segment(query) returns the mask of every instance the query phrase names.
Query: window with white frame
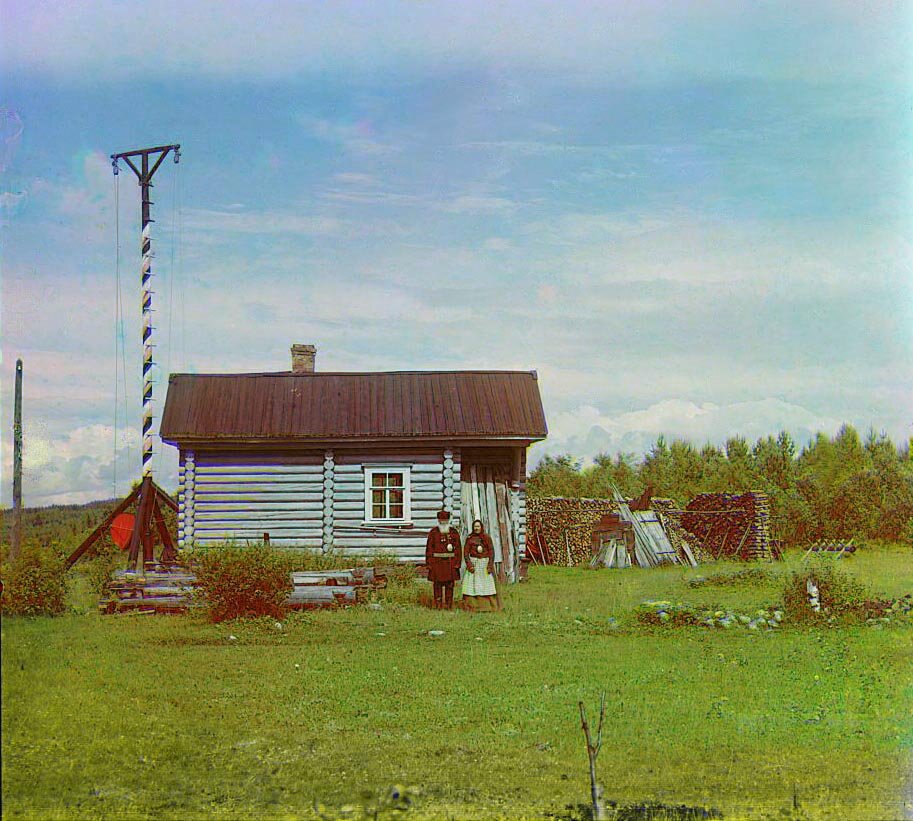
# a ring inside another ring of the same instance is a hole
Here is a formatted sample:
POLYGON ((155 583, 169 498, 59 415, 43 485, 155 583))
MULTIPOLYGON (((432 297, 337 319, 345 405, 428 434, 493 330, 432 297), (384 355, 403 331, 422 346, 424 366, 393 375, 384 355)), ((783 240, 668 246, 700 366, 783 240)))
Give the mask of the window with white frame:
POLYGON ((411 516, 410 503, 410 468, 403 466, 377 466, 365 469, 365 520, 369 522, 404 523, 409 521, 411 516))

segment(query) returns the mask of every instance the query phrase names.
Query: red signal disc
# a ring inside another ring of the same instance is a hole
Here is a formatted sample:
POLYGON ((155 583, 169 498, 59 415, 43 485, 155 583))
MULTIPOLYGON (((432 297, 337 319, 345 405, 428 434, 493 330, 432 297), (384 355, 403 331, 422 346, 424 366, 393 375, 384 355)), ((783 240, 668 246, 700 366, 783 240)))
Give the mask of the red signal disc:
POLYGON ((128 547, 135 524, 135 515, 128 513, 121 513, 113 519, 110 529, 112 539, 117 546, 123 550, 128 547))

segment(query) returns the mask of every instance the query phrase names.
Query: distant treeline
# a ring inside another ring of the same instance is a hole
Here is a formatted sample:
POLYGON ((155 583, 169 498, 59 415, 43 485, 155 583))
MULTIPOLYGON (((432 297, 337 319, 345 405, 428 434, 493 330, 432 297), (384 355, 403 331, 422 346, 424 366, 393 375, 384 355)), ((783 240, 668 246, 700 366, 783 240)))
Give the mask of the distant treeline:
POLYGON ((868 434, 863 442, 855 428, 845 424, 833 438, 821 433, 799 452, 788 432, 760 439, 752 446, 742 436, 728 439, 723 449, 709 444, 699 449, 684 440, 667 441, 661 436, 640 461, 632 454, 598 455, 592 465, 584 467, 581 460, 569 455, 543 458, 529 478, 527 489, 530 496, 609 497, 613 481, 628 498, 640 495, 648 486, 654 496, 672 498, 681 506, 700 493, 760 490, 771 496, 773 535, 788 544, 802 544, 822 538, 855 538, 913 541, 913 461, 909 442, 899 448, 885 435, 868 434))
MULTIPOLYGON (((70 554, 87 535, 104 520, 117 504, 116 499, 91 502, 81 505, 56 505, 33 508, 24 508, 22 513, 23 529, 23 544, 33 544, 45 547, 52 547, 62 553, 70 554)), ((2 548, 0 555, 5 556, 10 544, 12 521, 11 508, 0 511, 0 544, 2 548)))

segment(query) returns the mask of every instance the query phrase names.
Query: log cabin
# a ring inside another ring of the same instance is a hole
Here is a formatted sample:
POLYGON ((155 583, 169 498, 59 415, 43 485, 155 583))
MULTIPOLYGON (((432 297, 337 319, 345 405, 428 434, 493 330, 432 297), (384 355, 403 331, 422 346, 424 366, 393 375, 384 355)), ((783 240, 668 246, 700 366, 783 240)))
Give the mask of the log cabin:
POLYGON ((229 542, 266 541, 271 545, 366 555, 383 551, 409 562, 423 562, 426 533, 436 524, 436 512, 445 508, 465 537, 473 519, 482 519, 494 542, 501 576, 516 582, 525 548, 526 516, 525 480, 527 448, 548 435, 536 371, 495 371, 320 372, 315 369, 315 346, 293 345, 290 372, 242 374, 171 374, 160 430, 161 440, 179 449, 178 540, 181 550, 210 547, 229 542))

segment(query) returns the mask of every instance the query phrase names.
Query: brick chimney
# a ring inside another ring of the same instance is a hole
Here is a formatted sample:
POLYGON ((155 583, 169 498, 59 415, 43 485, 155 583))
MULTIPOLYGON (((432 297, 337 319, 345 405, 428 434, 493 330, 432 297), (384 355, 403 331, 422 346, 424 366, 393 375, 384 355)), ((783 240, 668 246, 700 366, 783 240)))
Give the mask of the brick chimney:
POLYGON ((292 373, 313 373, 315 370, 315 359, 317 350, 314 345, 300 344, 291 345, 292 373))

